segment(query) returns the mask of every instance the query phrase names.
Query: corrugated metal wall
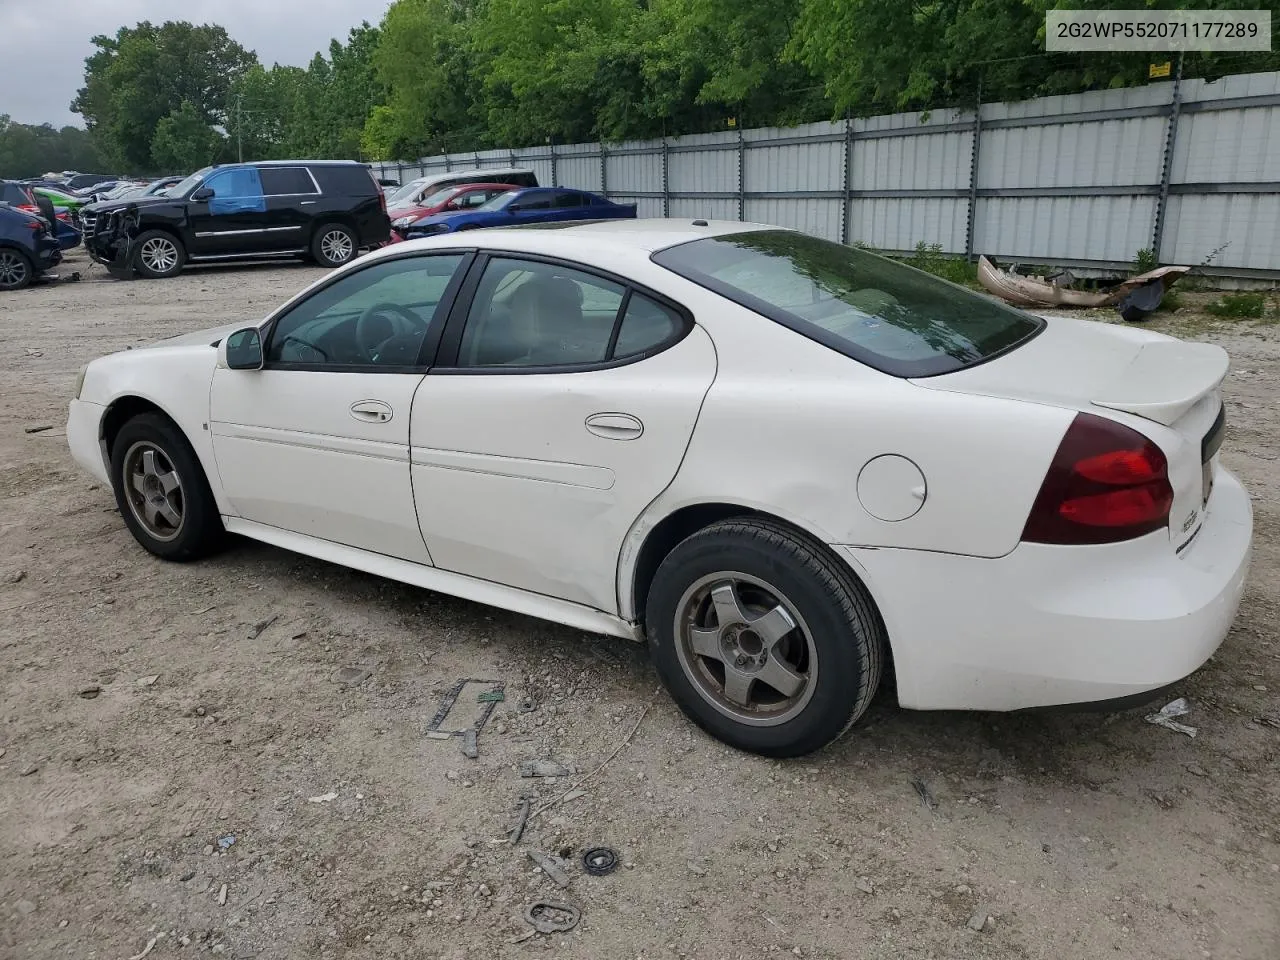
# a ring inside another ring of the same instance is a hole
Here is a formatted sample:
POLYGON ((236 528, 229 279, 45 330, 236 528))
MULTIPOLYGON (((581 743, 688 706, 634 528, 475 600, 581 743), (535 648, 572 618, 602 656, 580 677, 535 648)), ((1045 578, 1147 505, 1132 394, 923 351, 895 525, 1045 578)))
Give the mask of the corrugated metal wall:
POLYGON ((989 253, 1001 259, 1115 267, 1132 262, 1138 250, 1156 247, 1161 263, 1206 264, 1210 272, 1280 277, 1280 73, 1264 73, 1053 97, 1020 102, 983 104, 980 110, 898 114, 839 122, 703 134, 658 141, 571 145, 438 156, 404 164, 381 164, 382 174, 403 180, 448 169, 530 166, 544 184, 575 186, 637 204, 639 215, 751 220, 793 227, 820 236, 899 252, 922 242, 962 256, 989 253))

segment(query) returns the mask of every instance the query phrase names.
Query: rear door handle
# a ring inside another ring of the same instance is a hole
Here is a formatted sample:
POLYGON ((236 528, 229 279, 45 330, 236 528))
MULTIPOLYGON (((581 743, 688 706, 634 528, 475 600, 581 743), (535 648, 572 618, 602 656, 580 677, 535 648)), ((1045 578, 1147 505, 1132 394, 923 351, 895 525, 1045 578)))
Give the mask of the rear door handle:
POLYGON ((586 427, 591 433, 604 438, 616 440, 631 440, 639 438, 643 433, 644 428, 642 422, 634 416, 622 413, 598 413, 587 418, 585 422, 586 427))
POLYGON ((393 409, 386 403, 376 400, 364 400, 351 404, 350 413, 353 418, 359 421, 369 423, 384 423, 390 421, 394 415, 393 409))

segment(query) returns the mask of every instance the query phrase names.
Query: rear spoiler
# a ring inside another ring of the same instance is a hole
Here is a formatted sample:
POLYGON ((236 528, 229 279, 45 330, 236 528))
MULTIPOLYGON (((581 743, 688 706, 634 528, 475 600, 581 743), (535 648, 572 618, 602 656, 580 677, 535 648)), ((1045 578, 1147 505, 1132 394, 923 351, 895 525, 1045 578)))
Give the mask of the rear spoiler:
POLYGON ((1215 345, 1170 340, 1146 343, 1113 384, 1101 390, 1100 396, 1092 400, 1093 405, 1130 413, 1167 425, 1173 424, 1203 397, 1220 386, 1228 371, 1229 359, 1225 350, 1215 345))

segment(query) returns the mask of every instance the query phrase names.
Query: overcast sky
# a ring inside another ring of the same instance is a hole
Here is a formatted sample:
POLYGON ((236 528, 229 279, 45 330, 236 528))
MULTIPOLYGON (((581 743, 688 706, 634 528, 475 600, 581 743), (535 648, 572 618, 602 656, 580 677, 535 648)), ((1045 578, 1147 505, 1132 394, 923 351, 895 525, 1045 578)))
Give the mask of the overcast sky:
POLYGON ((263 64, 306 65, 317 50, 327 50, 330 38, 346 38, 349 29, 365 20, 377 25, 392 0, 57 0, 0 0, 0 111, 22 123, 82 124, 82 119, 67 108, 83 83, 84 59, 94 51, 90 38, 97 35, 114 35, 118 28, 146 20, 158 24, 168 20, 221 24, 240 45, 256 51, 263 64))

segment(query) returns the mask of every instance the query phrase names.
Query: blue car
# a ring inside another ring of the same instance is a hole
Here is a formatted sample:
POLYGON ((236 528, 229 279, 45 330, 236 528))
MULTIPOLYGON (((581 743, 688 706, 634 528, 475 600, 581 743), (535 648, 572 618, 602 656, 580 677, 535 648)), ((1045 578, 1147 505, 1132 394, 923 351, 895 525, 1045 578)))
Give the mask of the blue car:
POLYGON ((436 214, 424 217, 404 229, 406 240, 469 229, 564 221, 636 218, 636 204, 618 204, 596 194, 572 189, 539 187, 514 190, 500 195, 471 211, 436 214))
POLYGON ((56 266, 61 261, 62 255, 57 239, 49 235, 45 219, 0 202, 0 290, 17 290, 28 286, 39 274, 56 266))

